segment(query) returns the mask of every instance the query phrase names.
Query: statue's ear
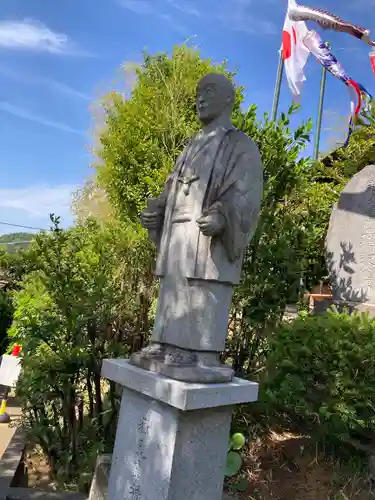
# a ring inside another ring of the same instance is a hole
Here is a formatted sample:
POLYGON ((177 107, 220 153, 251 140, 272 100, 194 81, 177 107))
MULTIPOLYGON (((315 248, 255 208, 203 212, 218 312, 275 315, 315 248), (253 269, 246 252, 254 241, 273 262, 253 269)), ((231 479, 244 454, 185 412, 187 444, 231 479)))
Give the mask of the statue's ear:
POLYGON ((232 96, 230 95, 228 95, 226 101, 227 105, 230 106, 228 105, 232 105, 234 104, 234 100, 232 96))

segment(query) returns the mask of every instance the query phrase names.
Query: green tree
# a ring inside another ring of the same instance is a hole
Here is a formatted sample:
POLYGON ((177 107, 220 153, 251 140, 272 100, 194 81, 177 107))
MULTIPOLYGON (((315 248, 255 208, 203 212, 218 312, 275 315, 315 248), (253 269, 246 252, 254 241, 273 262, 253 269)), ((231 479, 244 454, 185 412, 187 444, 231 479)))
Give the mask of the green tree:
POLYGON ((104 189, 98 186, 96 178, 94 177, 87 180, 82 187, 78 189, 74 195, 73 200, 72 209, 78 223, 84 223, 89 218, 93 218, 101 223, 105 223, 114 219, 115 219, 114 211, 108 200, 108 198, 104 189))
MULTIPOLYGON (((32 248, 33 262, 21 283, 21 289, 14 292, 14 320, 9 332, 10 339, 22 345, 22 371, 17 390, 23 413, 22 423, 32 442, 40 446, 49 462, 53 475, 61 481, 69 481, 81 474, 85 466, 91 465, 99 451, 110 445, 116 427, 115 422, 117 411, 114 383, 104 389, 100 374, 101 362, 104 357, 122 357, 131 352, 138 333, 148 329, 147 325, 140 325, 134 312, 138 299, 134 292, 137 268, 128 268, 124 248, 128 250, 129 229, 115 223, 103 227, 91 220, 73 229, 65 231, 60 229, 57 220, 53 218, 54 224, 52 234, 41 234, 37 236, 32 248)), ((140 259, 144 259, 137 248, 132 249, 140 259)), ((133 254, 132 263, 137 261, 133 254)))
MULTIPOLYGON (((321 168, 306 159, 301 159, 301 154, 310 137, 311 121, 301 125, 293 133, 290 126, 290 116, 297 111, 292 107, 275 125, 266 115, 262 121, 257 118, 255 105, 245 112, 241 108, 244 88, 238 87, 233 119, 236 125, 254 139, 260 149, 265 169, 265 194, 259 227, 245 258, 243 280, 234 297, 227 354, 237 371, 255 369, 261 346, 265 344, 266 335, 281 318, 286 304, 298 300, 299 285, 302 278, 308 287, 324 276, 323 242, 331 207, 338 193, 329 184, 322 184, 317 181, 321 168)), ((225 64, 213 65, 211 61, 202 59, 198 51, 185 46, 175 47, 170 55, 145 56, 143 65, 137 70, 138 78, 129 99, 114 91, 102 102, 105 113, 105 126, 99 137, 99 146, 96 151, 99 160, 95 166, 97 174, 96 182, 106 193, 119 218, 139 228, 138 215, 145 205, 147 198, 157 195, 186 142, 199 128, 195 110, 195 88, 200 77, 209 72, 223 72, 233 79, 225 64)), ((151 259, 143 265, 151 270, 154 253, 144 231, 138 229, 136 233, 144 252, 151 259)), ((154 297, 147 294, 145 301, 151 308, 154 297)), ((143 288, 151 291, 152 275, 148 274, 150 280, 143 288)))
POLYGON ((323 168, 326 178, 331 178, 331 180, 341 185, 345 184, 352 176, 363 168, 368 165, 374 164, 375 160, 375 101, 371 101, 366 108, 356 120, 355 129, 347 146, 339 148, 325 158, 322 162, 330 167, 326 169, 323 168))
MULTIPOLYGON (((169 58, 166 53, 153 56, 145 55, 143 66, 137 70, 138 78, 130 99, 126 99, 119 92, 112 92, 102 101, 105 112, 105 127, 99 138, 100 145, 95 152, 100 160, 95 166, 98 177, 98 185, 104 188, 119 217, 137 220, 139 212, 144 208, 147 198, 157 195, 162 188, 166 177, 173 167, 176 158, 180 153, 187 141, 199 128, 195 110, 195 91, 198 80, 208 72, 225 72, 225 64, 215 65, 209 59, 205 60, 200 57, 199 52, 185 46, 175 46, 169 58)), ((239 107, 243 90, 239 87, 235 113, 239 113, 239 107)))
POLYGON ((9 253, 13 254, 17 252, 18 250, 27 248, 35 236, 35 234, 22 232, 14 233, 7 234, 0 236, 0 247, 4 249, 9 253))
POLYGON ((11 325, 13 317, 13 307, 10 295, 6 290, 0 290, 0 356, 5 353, 6 353, 8 345, 8 337, 7 333, 8 329, 11 325))
MULTIPOLYGON (((138 221, 139 212, 144 208, 147 198, 157 195, 161 191, 166 177, 173 167, 175 160, 188 139, 199 127, 195 110, 195 91, 197 82, 204 74, 214 71, 225 72, 225 64, 214 65, 209 59, 205 60, 200 57, 199 52, 185 46, 174 47, 170 58, 166 53, 153 56, 145 55, 143 65, 136 69, 137 79, 130 99, 117 92, 112 92, 103 99, 102 106, 104 113, 104 126, 98 134, 98 147, 94 150, 98 161, 93 165, 96 175, 76 196, 75 211, 79 220, 84 220, 87 215, 92 215, 104 222, 110 220, 119 220, 127 227, 132 236, 128 241, 128 255, 134 255, 135 262, 127 261, 129 266, 144 271, 137 274, 139 278, 134 285, 134 292, 139 298, 138 303, 137 322, 142 325, 148 325, 155 305, 155 289, 152 271, 155 254, 154 248, 138 221), (133 247, 139 251, 136 256, 133 251, 133 247)), ((242 97, 242 89, 238 88, 235 114, 239 114, 239 108, 242 97)))
POLYGON ((252 137, 259 146, 264 166, 265 189, 261 215, 256 233, 245 255, 242 280, 234 295, 227 355, 231 360, 237 373, 249 373, 262 369, 267 353, 269 338, 282 319, 286 304, 298 302, 303 291, 318 282, 326 273, 324 259, 324 240, 331 209, 338 195, 332 185, 319 183, 320 167, 308 158, 303 158, 302 153, 309 139, 311 121, 302 124, 292 131, 290 127, 290 118, 298 109, 292 106, 286 114, 282 114, 276 125, 265 115, 263 121, 256 118, 256 107, 252 106, 238 121, 238 126, 252 137))
POLYGON ((29 268, 31 260, 30 252, 29 248, 23 249, 13 253, 9 253, 0 247, 0 355, 6 352, 8 347, 9 341, 7 334, 8 329, 12 322, 14 309, 11 296, 12 291, 18 289, 20 281, 29 268))

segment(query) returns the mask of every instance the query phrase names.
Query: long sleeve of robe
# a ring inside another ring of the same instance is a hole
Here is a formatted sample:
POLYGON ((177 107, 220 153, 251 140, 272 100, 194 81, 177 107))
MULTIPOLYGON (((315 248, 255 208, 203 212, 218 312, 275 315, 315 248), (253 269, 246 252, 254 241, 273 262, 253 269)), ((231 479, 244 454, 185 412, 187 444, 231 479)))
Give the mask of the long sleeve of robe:
POLYGON ((263 172, 259 150, 253 142, 243 134, 237 131, 235 141, 228 145, 228 149, 224 153, 223 163, 228 159, 228 166, 225 170, 224 174, 215 178, 215 186, 208 201, 208 213, 217 211, 222 214, 225 220, 224 231, 220 234, 220 239, 226 251, 228 259, 233 262, 241 258, 247 245, 251 240, 257 225, 263 189, 263 172))

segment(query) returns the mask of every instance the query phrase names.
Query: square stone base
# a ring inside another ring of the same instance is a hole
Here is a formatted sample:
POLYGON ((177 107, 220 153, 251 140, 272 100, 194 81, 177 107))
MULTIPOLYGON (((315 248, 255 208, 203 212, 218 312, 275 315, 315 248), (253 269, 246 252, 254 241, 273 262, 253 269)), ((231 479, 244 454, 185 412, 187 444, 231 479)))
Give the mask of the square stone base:
POLYGON ((181 498, 191 498, 195 500, 221 500, 233 404, 256 401, 258 392, 258 384, 235 378, 232 382, 217 384, 196 384, 177 381, 129 364, 126 360, 104 360, 102 370, 103 376, 123 386, 121 406, 108 487, 108 500, 181 500, 181 498))
POLYGON ((364 314, 368 314, 371 319, 375 316, 375 304, 368 303, 364 302, 356 302, 340 300, 330 297, 317 301, 316 299, 313 303, 313 309, 312 307, 313 314, 319 314, 326 313, 333 305, 340 313, 346 311, 350 314, 357 313, 364 314))
MULTIPOLYGON (((89 500, 108 500, 108 481, 112 459, 112 455, 102 455, 98 457, 93 480, 90 491, 89 500)), ((222 500, 234 500, 234 496, 227 492, 223 492, 222 500)))
POLYGON ((97 459, 95 471, 90 490, 89 500, 108 500, 108 482, 112 459, 112 454, 107 454, 105 455, 100 455, 97 459))
POLYGON ((114 382, 123 388, 128 389, 147 397, 183 411, 216 408, 224 406, 233 406, 237 404, 257 401, 258 395, 258 383, 236 378, 230 382, 211 384, 184 382, 172 379, 157 373, 146 370, 130 364, 127 359, 114 359, 112 360, 104 360, 101 372, 102 376, 114 382))

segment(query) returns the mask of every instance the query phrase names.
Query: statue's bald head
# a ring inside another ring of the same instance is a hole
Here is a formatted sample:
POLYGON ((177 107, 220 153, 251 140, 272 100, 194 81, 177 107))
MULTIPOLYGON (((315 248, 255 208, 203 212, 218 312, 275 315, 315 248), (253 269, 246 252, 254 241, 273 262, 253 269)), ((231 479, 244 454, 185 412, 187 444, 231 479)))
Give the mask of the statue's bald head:
POLYGON ((224 74, 216 73, 204 75, 199 82, 197 86, 197 110, 199 118, 204 124, 210 123, 211 121, 225 113, 230 116, 232 112, 235 100, 235 89, 233 84, 224 74))

